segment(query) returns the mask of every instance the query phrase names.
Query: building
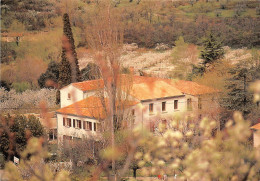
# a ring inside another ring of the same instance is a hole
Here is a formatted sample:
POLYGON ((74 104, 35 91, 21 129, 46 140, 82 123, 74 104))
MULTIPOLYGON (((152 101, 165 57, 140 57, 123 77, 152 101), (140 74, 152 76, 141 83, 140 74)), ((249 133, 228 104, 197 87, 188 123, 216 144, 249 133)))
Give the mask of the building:
POLYGON ((253 129, 253 143, 254 147, 260 147, 260 123, 259 123, 251 127, 252 131, 253 129))
MULTIPOLYGON (((217 115, 218 107, 216 93, 219 92, 212 88, 189 81, 165 79, 152 77, 136 76, 122 74, 118 81, 120 92, 120 101, 116 104, 124 111, 123 115, 127 115, 124 123, 127 126, 135 126, 137 123, 150 128, 152 132, 159 123, 172 118, 173 115, 179 113, 184 113, 193 119, 196 118, 197 120, 205 116, 218 120, 217 115), (132 119, 126 119, 130 117, 132 119)), ((98 136, 100 131, 103 127, 101 123, 106 117, 106 111, 108 103, 107 94, 104 88, 104 83, 102 79, 73 83, 65 87, 60 90, 61 102, 61 108, 56 111, 57 115, 57 122, 58 136, 59 140, 98 136)))

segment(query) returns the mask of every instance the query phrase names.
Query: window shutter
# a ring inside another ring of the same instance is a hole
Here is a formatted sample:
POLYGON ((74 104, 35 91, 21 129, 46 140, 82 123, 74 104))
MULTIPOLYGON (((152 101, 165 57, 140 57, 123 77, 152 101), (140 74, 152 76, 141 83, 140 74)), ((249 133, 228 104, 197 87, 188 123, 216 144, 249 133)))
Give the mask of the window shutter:
POLYGON ((83 121, 83 129, 86 129, 85 121, 83 121))
POLYGON ((94 131, 96 131, 96 123, 94 123, 94 131))
POLYGON ((92 122, 89 122, 89 129, 92 130, 92 122))
POLYGON ((71 119, 69 119, 69 127, 71 127, 71 119))
POLYGON ((73 119, 73 126, 75 129, 75 119, 73 119))
POLYGON ((65 118, 63 118, 63 126, 65 126, 65 118))
POLYGON ((77 120, 79 121, 79 127, 81 130, 81 120, 77 120))

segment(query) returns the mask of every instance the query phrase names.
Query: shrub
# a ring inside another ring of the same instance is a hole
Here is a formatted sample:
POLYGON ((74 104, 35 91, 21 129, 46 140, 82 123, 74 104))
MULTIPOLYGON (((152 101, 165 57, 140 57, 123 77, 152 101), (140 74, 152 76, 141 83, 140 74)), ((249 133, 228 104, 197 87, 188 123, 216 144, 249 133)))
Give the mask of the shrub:
POLYGON ((27 82, 16 82, 12 83, 12 88, 15 89, 16 92, 18 93, 25 92, 23 91, 27 90, 31 88, 31 85, 27 82))

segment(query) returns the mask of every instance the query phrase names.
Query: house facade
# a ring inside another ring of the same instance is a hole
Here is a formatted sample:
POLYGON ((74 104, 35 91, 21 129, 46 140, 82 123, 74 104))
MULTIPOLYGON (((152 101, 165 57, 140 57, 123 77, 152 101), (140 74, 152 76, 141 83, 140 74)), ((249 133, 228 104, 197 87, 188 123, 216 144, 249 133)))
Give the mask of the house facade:
MULTIPOLYGON (((120 93, 124 98, 123 103, 124 114, 128 115, 132 119, 126 119, 126 126, 133 126, 141 124, 153 131, 156 126, 155 122, 165 121, 173 118, 174 115, 179 114, 184 114, 192 119, 198 120, 205 116, 217 120, 216 114, 218 109, 218 106, 216 98, 218 92, 212 88, 189 81, 176 80, 165 79, 150 77, 127 75, 121 75, 120 93)), ((102 130, 102 122, 106 117, 106 106, 108 101, 106 92, 104 89, 104 83, 102 79, 73 83, 65 87, 60 90, 61 100, 61 109, 57 110, 57 120, 58 138, 59 140, 68 139, 76 139, 86 137, 99 137, 102 130)))
POLYGON ((260 123, 257 124, 251 127, 251 128, 253 132, 253 146, 257 148, 258 146, 260 149, 260 123))

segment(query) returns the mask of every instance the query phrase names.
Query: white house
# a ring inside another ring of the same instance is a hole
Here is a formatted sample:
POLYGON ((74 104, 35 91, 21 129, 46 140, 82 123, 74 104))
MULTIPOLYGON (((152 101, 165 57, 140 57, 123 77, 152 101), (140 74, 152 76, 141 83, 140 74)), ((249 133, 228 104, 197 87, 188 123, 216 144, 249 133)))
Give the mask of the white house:
MULTIPOLYGON (((205 116, 209 117, 213 119, 219 119, 215 116, 218 109, 218 105, 216 99, 216 95, 217 91, 215 89, 189 81, 165 79, 152 77, 136 76, 124 74, 120 76, 120 86, 121 94, 124 98, 123 104, 127 114, 132 116, 133 120, 126 124, 130 125, 137 124, 141 124, 145 126, 149 126, 152 131, 155 125, 154 121, 163 121, 169 119, 175 114, 179 112, 184 112, 189 115, 195 116, 198 119, 205 116)), ((108 101, 106 97, 106 91, 104 91, 104 83, 102 79, 73 83, 65 87, 60 90, 61 96, 61 109, 57 110, 57 122, 58 136, 59 140, 88 137, 92 136, 97 137, 102 126, 100 124, 106 117, 106 106, 108 101), (104 96, 104 100, 100 98, 104 96)))
POLYGON ((254 147, 260 147, 260 123, 259 123, 251 127, 252 131, 253 129, 253 141, 254 147))

